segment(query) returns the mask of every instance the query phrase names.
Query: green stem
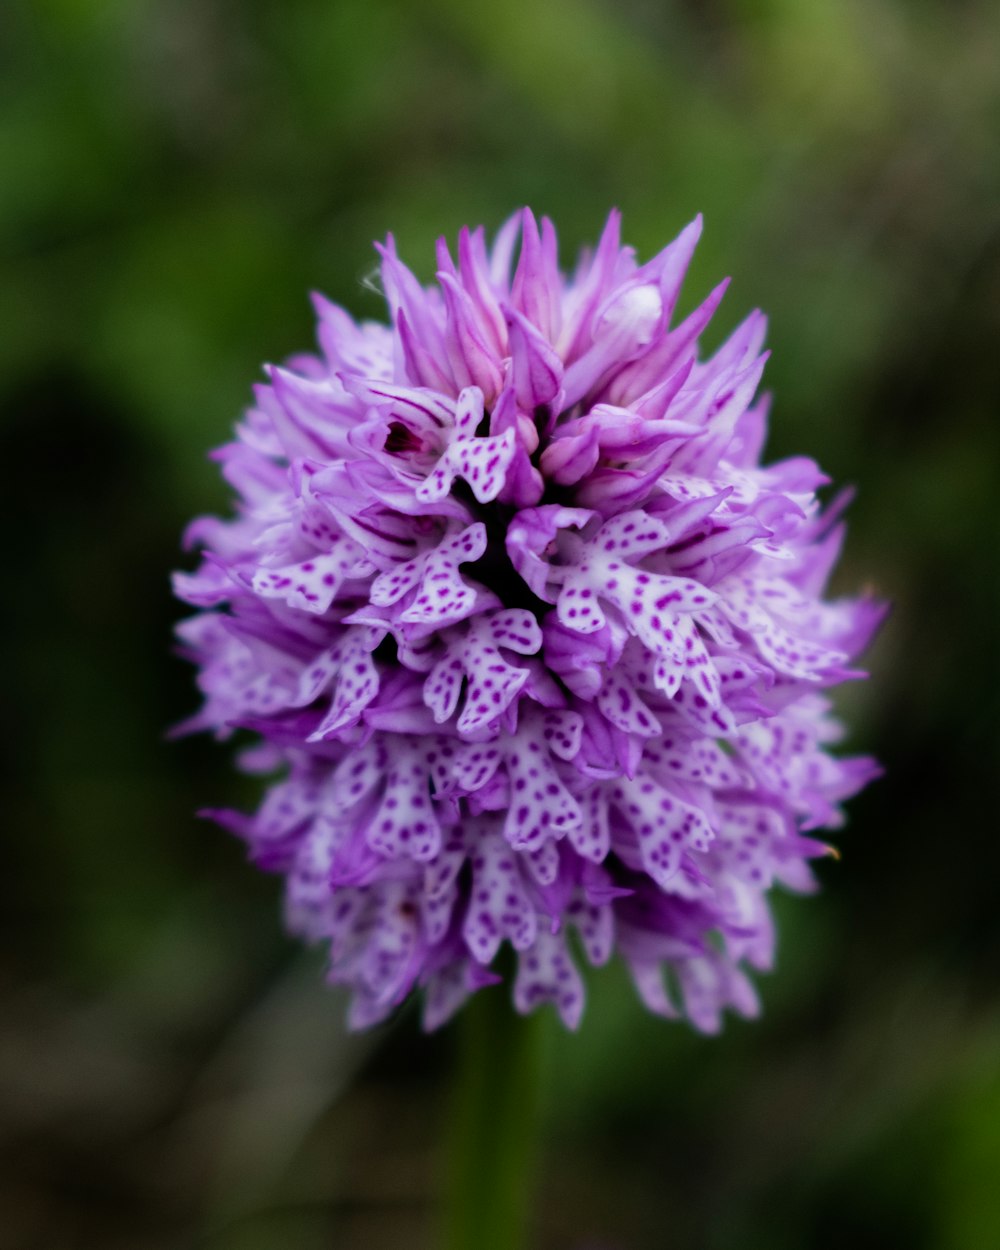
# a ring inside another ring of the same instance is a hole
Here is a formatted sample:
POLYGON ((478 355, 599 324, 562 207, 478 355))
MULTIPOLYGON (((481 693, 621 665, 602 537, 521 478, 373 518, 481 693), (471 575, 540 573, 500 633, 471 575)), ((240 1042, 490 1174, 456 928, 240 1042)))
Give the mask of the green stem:
POLYGON ((445 1250, 522 1250, 526 1245, 535 1177, 541 1079, 541 1020, 538 1013, 528 1018, 517 1015, 502 988, 479 991, 463 1009, 459 1020, 460 1050, 457 1089, 452 1111, 451 1136, 446 1183, 445 1250))

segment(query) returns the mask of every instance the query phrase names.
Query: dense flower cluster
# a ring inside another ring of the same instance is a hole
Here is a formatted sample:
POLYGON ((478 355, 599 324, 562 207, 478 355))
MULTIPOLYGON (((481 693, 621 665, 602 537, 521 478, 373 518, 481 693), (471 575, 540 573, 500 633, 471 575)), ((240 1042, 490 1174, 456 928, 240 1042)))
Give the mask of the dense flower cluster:
POLYGON ((571 277, 559 273, 553 226, 525 211, 506 225, 488 251, 482 230, 460 232, 456 260, 440 241, 436 286, 423 288, 388 243, 378 251, 391 324, 356 323, 341 309, 317 297, 321 353, 270 370, 233 442, 214 453, 239 500, 235 519, 199 518, 186 537, 204 553, 198 572, 176 576, 176 593, 201 611, 179 627, 185 651, 199 666, 205 706, 184 728, 255 731, 260 741, 240 757, 245 769, 278 774, 256 814, 211 813, 246 840, 258 865, 285 876, 289 926, 330 946, 330 979, 352 989, 351 1024, 371 1026, 422 985, 426 1026, 440 1025, 471 992, 499 979, 493 965, 504 941, 516 952, 513 1002, 524 1013, 549 1000, 573 1028, 585 1000, 578 959, 601 965, 617 951, 649 1009, 715 1031, 726 1007, 753 1014, 756 996, 743 967, 768 968, 775 942, 766 894, 775 881, 800 892, 814 885, 807 861, 828 848, 806 834, 840 823, 838 804, 874 776, 873 761, 828 754, 839 732, 822 691, 846 678, 882 614, 871 600, 823 601, 823 587, 841 543, 840 504, 821 513, 814 491, 827 480, 805 457, 760 466, 767 406, 754 398, 763 367, 764 316, 754 312, 711 357, 701 360, 696 347, 726 284, 675 326, 671 314, 701 227, 697 221, 646 265, 620 244, 617 212, 571 277))

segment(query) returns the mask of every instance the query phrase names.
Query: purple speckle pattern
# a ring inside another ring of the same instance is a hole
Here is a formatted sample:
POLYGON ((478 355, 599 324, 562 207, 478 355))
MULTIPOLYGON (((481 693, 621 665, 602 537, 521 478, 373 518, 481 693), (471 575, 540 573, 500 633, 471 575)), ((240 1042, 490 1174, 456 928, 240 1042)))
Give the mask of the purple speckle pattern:
POLYGON ((198 518, 185 535, 200 564, 175 578, 176 594, 195 610, 178 628, 183 653, 198 666, 203 705, 181 729, 255 735, 239 765, 270 779, 257 812, 205 812, 245 842, 255 864, 284 878, 288 927, 329 949, 329 981, 349 987, 351 1027, 371 1027, 419 992, 426 1026, 435 1028, 512 963, 512 1003, 523 1013, 549 1002, 572 1029, 584 1011, 584 968, 621 958, 648 1010, 716 1032, 726 1009, 753 1015, 758 1004, 748 972, 770 968, 775 943, 767 891, 814 889, 809 861, 829 849, 817 833, 842 823, 842 803, 878 773, 872 760, 834 755, 839 729, 825 692, 859 673, 854 664, 884 615, 875 600, 823 598, 843 537, 843 496, 822 509, 815 494, 827 478, 804 456, 762 465, 767 401, 755 398, 763 366, 764 316, 755 312, 710 356, 697 345, 725 284, 676 325, 673 311, 701 226, 700 219, 645 265, 620 243, 618 214, 612 212, 598 244, 568 276, 559 270, 554 227, 524 210, 487 246, 483 229, 461 231, 455 255, 440 241, 436 284, 425 289, 400 260, 391 237, 379 250, 389 324, 357 323, 343 310, 317 296, 319 352, 269 370, 232 441, 213 454, 237 500, 231 518, 198 518))

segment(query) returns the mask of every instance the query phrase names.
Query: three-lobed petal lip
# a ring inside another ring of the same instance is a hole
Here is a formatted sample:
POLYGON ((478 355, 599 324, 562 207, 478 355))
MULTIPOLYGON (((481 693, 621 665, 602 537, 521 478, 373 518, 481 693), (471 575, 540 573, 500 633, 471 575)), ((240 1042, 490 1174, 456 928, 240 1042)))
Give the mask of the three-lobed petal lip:
POLYGON ((513 1002, 522 1012, 551 1001, 569 1028, 579 1023, 585 997, 576 958, 599 965, 618 952, 648 1009, 714 1032, 726 1008, 751 1015, 758 1006, 745 968, 768 968, 774 941, 766 894, 775 882, 803 892, 814 884, 807 862, 826 849, 808 834, 841 821, 840 804, 875 775, 873 762, 830 754, 838 730, 822 691, 858 674, 852 664, 885 613, 872 599, 823 601, 824 585, 841 549, 843 496, 824 512, 814 493, 827 481, 807 457, 761 465, 768 401, 755 398, 765 361, 763 314, 753 312, 709 358, 700 357, 697 341, 720 303, 726 282, 674 325, 680 287, 701 231, 700 217, 644 265, 621 242, 618 212, 570 277, 559 270, 554 226, 523 209, 488 248, 483 230, 461 230, 455 255, 439 240, 435 284, 425 288, 400 259, 391 235, 378 249, 390 324, 361 323, 317 295, 320 353, 270 368, 232 442, 214 454, 238 500, 232 519, 199 518, 186 536, 203 554, 198 570, 175 576, 175 592, 198 611, 177 630, 185 653, 197 664, 205 705, 182 729, 257 733, 261 745, 241 758, 246 769, 284 770, 255 815, 208 813, 247 842, 256 863, 285 877, 289 926, 330 946, 330 979, 351 988, 350 1024, 367 1028, 422 986, 426 1026, 438 1026, 472 993, 498 979, 490 966, 506 941, 517 955, 513 1002))

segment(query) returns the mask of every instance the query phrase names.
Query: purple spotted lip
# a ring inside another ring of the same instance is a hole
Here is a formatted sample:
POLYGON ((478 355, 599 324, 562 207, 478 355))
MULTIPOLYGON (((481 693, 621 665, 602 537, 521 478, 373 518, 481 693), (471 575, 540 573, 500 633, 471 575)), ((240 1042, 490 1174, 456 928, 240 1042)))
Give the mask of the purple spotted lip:
POLYGON ((440 240, 436 286, 422 287, 388 244, 379 249, 390 324, 362 323, 317 297, 320 352, 271 369, 232 441, 214 454, 238 499, 232 519, 199 518, 186 537, 203 554, 197 572, 175 576, 176 594, 200 610, 178 628, 186 653, 198 666, 204 706, 183 728, 256 734, 240 765, 271 778, 256 814, 211 813, 245 840, 258 865, 285 877, 289 927, 330 947, 330 980, 351 988, 350 1024, 372 1026, 420 987, 426 1027, 437 1027, 473 992, 500 979, 492 966, 504 941, 517 953, 512 998, 521 1013, 549 1000, 573 1028, 585 1003, 578 961, 602 965, 617 951, 648 1008, 713 1032, 727 1006, 751 1015, 758 1006, 746 969, 769 967, 775 942, 767 895, 775 881, 801 893, 814 887, 808 861, 827 848, 811 834, 840 824, 839 804, 877 773, 872 760, 831 755, 839 730, 823 692, 846 678, 883 614, 871 599, 825 600, 822 591, 843 539, 842 499, 821 512, 814 491, 827 480, 808 458, 760 465, 767 404, 754 398, 763 367, 764 317, 755 311, 711 357, 699 358, 698 340, 726 285, 673 325, 679 288, 702 226, 698 220, 643 266, 620 244, 618 213, 570 277, 559 272, 553 226, 524 210, 487 249, 482 230, 460 232, 457 263, 440 240))

